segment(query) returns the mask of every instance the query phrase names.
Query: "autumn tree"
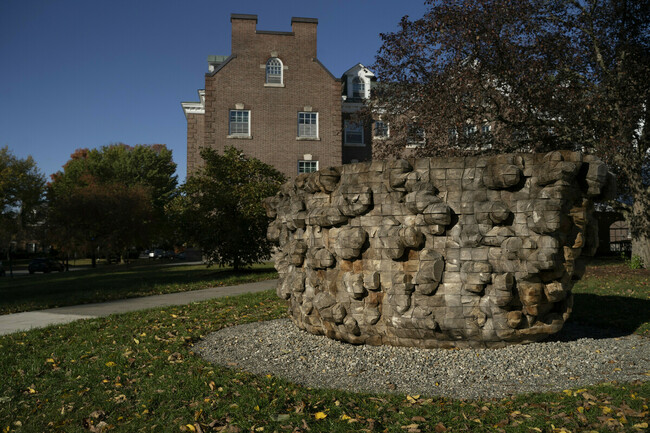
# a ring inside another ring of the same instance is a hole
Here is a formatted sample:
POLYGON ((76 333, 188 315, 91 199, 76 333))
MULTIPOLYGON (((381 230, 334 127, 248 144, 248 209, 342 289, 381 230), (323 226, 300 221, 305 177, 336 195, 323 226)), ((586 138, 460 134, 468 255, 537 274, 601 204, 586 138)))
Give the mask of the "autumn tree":
POLYGON ((50 236, 57 246, 68 252, 93 252, 98 249, 108 252, 124 252, 130 247, 147 245, 164 237, 168 229, 164 207, 174 196, 177 183, 175 172, 176 165, 173 161, 171 152, 163 145, 138 145, 133 147, 122 144, 117 144, 94 149, 80 149, 71 155, 71 159, 64 165, 63 170, 52 175, 52 181, 48 186, 49 218, 50 236))
POLYGON ((37 214, 43 203, 45 180, 43 174, 39 171, 35 162, 31 156, 23 159, 16 157, 6 146, 0 149, 0 252, 8 252, 10 242, 25 240, 30 236, 31 229, 38 221, 37 214))
POLYGON ((204 167, 190 176, 181 188, 181 194, 169 207, 176 216, 175 221, 188 238, 200 246, 210 262, 222 265, 232 265, 235 269, 265 260, 270 256, 271 246, 266 236, 269 220, 262 206, 262 199, 275 194, 284 181, 284 177, 279 171, 255 158, 245 156, 242 152, 233 147, 227 147, 222 155, 211 149, 203 149, 200 154, 204 161, 204 167))
POLYGON ((429 0, 427 14, 417 19, 402 18, 398 32, 381 34, 383 44, 376 57, 375 71, 379 80, 370 109, 390 123, 391 139, 375 151, 381 156, 402 154, 406 147, 419 156, 476 154, 485 152, 544 151, 568 149, 594 153, 609 164, 618 176, 621 198, 616 205, 624 208, 631 228, 633 254, 639 255, 647 266, 650 262, 650 152, 647 132, 650 65, 650 6, 648 1, 606 0, 453 0, 441 2, 429 0), (427 139, 414 142, 414 132, 427 139))

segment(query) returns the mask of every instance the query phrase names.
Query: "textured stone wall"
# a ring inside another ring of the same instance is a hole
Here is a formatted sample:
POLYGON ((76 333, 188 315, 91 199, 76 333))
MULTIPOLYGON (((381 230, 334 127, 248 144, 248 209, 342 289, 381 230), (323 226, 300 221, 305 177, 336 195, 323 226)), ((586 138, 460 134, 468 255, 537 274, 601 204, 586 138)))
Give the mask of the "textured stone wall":
POLYGON ((383 344, 424 347, 499 347, 507 344, 537 341, 561 329, 572 309, 571 285, 584 274, 584 255, 593 255, 598 244, 591 200, 612 196, 615 186, 607 167, 594 157, 572 152, 554 152, 546 154, 511 154, 488 157, 443 158, 376 161, 346 165, 301 175, 285 184, 277 195, 264 201, 269 216, 276 219, 269 226, 268 237, 280 244, 274 260, 281 279, 276 292, 281 298, 289 300, 291 317, 300 329, 352 343, 378 345, 383 344))

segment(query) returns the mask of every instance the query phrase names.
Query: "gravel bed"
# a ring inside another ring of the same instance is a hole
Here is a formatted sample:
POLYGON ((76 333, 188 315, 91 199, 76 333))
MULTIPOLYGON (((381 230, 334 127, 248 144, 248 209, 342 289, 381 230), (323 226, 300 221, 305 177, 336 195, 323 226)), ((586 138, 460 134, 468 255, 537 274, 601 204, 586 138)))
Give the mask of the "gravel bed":
POLYGON ((500 398, 521 393, 555 391, 612 381, 650 380, 650 339, 635 335, 619 336, 609 331, 569 323, 550 341, 495 349, 466 349, 458 350, 409 348, 385 346, 356 346, 300 331, 288 318, 225 328, 208 336, 196 345, 194 350, 210 362, 259 374, 272 374, 303 385, 316 388, 330 388, 373 393, 393 392, 467 399, 479 399, 500 398))

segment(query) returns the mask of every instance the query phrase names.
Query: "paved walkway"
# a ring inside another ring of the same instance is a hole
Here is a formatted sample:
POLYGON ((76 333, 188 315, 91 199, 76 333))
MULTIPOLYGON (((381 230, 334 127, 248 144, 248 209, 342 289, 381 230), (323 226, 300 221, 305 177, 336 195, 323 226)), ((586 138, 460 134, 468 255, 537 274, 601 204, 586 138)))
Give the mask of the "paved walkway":
POLYGON ((275 288, 278 280, 269 280, 259 282, 200 290, 126 299, 101 303, 79 305, 4 315, 0 315, 0 336, 16 332, 58 324, 64 324, 77 320, 108 316, 112 314, 117 314, 159 307, 175 305, 182 305, 214 298, 257 292, 275 288))

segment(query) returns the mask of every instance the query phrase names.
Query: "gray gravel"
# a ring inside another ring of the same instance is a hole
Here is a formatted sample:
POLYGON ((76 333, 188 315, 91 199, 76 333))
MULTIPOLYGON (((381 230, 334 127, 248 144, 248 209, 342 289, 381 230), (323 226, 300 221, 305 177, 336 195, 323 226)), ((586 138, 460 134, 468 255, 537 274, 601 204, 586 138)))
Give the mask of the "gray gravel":
POLYGON ((318 388, 334 388, 360 392, 394 392, 468 399, 500 398, 521 393, 555 391, 612 381, 650 380, 650 339, 634 335, 619 337, 610 332, 569 323, 552 341, 494 349, 464 349, 460 350, 424 349, 383 346, 355 346, 300 331, 288 318, 226 328, 212 334, 195 346, 194 350, 210 362, 259 374, 272 374, 306 386, 318 388))

